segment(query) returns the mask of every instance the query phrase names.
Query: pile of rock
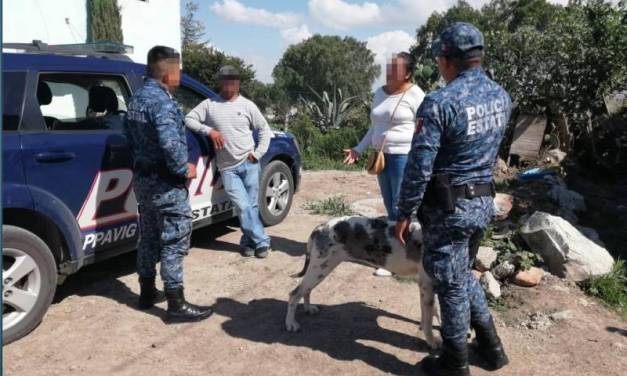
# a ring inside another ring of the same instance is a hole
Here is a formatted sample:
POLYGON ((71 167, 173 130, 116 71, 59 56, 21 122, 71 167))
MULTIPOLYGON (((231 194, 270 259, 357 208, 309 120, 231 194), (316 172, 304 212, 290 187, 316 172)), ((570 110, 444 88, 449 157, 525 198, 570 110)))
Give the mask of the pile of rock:
POLYGON ((543 258, 544 268, 533 267, 522 270, 510 261, 500 261, 496 250, 491 247, 480 247, 475 260, 475 274, 489 297, 498 299, 501 295, 501 285, 506 281, 520 286, 531 287, 538 285, 546 272, 572 281, 579 282, 611 272, 614 264, 613 258, 604 247, 595 230, 575 225, 578 221, 577 213, 587 210, 585 200, 579 193, 569 190, 563 180, 556 176, 548 176, 544 178, 549 184, 548 196, 559 205, 558 216, 539 211, 521 220, 517 226, 506 220, 513 205, 513 196, 498 193, 494 201, 497 220, 496 233, 492 235, 493 243, 511 237, 516 231, 531 250, 543 258))
POLYGON ((480 247, 474 263, 476 271, 475 276, 477 276, 488 297, 498 299, 501 295, 501 282, 508 281, 521 286, 532 287, 540 283, 544 274, 543 268, 532 267, 526 270, 516 270, 516 266, 509 261, 498 262, 498 253, 491 247, 484 247, 480 247))
POLYGON ((550 272, 558 277, 565 278, 578 282, 611 272, 614 264, 614 260, 607 250, 591 240, 565 219, 560 217, 541 212, 536 212, 525 221, 520 230, 520 234, 533 251, 541 255, 550 272))

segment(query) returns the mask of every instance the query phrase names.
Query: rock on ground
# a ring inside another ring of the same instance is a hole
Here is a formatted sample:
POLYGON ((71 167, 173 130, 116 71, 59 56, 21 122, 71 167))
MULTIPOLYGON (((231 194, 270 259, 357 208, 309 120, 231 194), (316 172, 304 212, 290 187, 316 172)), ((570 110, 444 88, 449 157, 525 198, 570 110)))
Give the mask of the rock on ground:
POLYGON ((541 255, 548 266, 551 273, 563 278, 567 278, 577 282, 585 280, 591 277, 609 273, 612 269, 614 260, 607 250, 594 243, 567 221, 562 218, 542 212, 536 212, 526 220, 520 230, 521 236, 533 250, 541 255))
POLYGON ((567 155, 568 154, 559 149, 554 149, 547 152, 547 162, 554 164, 560 164, 566 157, 567 155))
POLYGON ((482 287, 483 287, 485 291, 487 296, 492 298, 497 299, 501 297, 501 290, 499 282, 495 278, 490 271, 483 273, 480 279, 480 283, 482 287))
POLYGON ((542 279, 544 275, 544 271, 541 269, 536 267, 532 267, 529 269, 524 271, 520 271, 514 276, 513 281, 517 285, 525 287, 532 287, 538 285, 542 279))
POLYGON ((495 214, 497 220, 503 220, 507 218, 513 206, 513 196, 508 194, 496 193, 496 195, 494 198, 495 214))
POLYGON ((481 246, 478 251, 475 262, 475 267, 478 271, 483 272, 489 271, 492 265, 496 260, 497 258, 497 252, 491 247, 487 247, 481 246))
POLYGON ((514 274, 515 270, 515 265, 508 261, 504 261, 496 266, 491 270, 492 275, 497 279, 499 280, 503 280, 509 277, 514 274))

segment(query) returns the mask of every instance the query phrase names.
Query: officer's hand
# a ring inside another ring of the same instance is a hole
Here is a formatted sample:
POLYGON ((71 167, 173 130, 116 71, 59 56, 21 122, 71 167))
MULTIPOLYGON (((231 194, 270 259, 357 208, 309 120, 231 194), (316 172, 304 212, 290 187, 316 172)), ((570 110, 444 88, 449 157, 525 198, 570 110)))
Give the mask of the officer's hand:
POLYGON ((258 161, 254 155, 253 153, 249 153, 248 158, 247 157, 248 161, 249 161, 253 163, 257 163, 258 161))
POLYGON ((222 135, 219 131, 215 130, 212 130, 209 136, 209 137, 213 142, 214 146, 216 149, 220 149, 224 148, 224 139, 222 135))
POLYGON ((197 174, 196 167, 194 164, 190 163, 187 164, 188 170, 187 177, 188 179, 192 179, 196 178, 197 174))
POLYGON ((408 230, 411 221, 410 217, 406 219, 397 221, 395 231, 395 236, 399 241, 402 245, 406 245, 405 236, 408 230))
POLYGON ((350 165, 354 163, 359 160, 359 155, 355 150, 351 149, 344 149, 343 152, 344 152, 346 156, 343 162, 345 164, 350 165))

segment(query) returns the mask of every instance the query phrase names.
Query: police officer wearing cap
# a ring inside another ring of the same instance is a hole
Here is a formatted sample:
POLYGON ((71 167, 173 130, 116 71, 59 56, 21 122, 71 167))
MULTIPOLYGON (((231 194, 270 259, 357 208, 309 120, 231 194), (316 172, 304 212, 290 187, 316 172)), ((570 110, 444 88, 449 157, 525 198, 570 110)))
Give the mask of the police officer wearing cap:
POLYGON ((425 358, 422 368, 430 375, 469 375, 467 333, 470 326, 475 330, 479 354, 486 360, 486 368, 498 369, 506 365, 508 361, 488 308, 484 292, 470 270, 485 230, 494 215, 493 201, 494 189, 492 171, 503 135, 511 114, 511 99, 505 90, 489 78, 481 67, 484 39, 480 31, 470 23, 455 23, 444 31, 431 47, 441 75, 447 83, 445 87, 428 94, 417 113, 416 133, 413 139, 399 199, 399 219, 396 226, 396 236, 402 243, 414 210, 418 208, 418 217, 423 227, 424 245, 423 266, 431 279, 441 307, 441 332, 443 340, 441 356, 425 358))
POLYGON ((168 304, 167 314, 169 321, 191 321, 203 319, 212 314, 211 308, 194 305, 186 301, 183 291, 183 257, 188 253, 192 228, 192 216, 186 182, 196 176, 195 166, 188 162, 188 151, 184 118, 176 102, 172 99, 171 92, 178 87, 180 80, 180 56, 173 48, 155 45, 148 53, 147 78, 143 87, 134 94, 129 102, 125 131, 133 159, 134 172, 133 187, 139 207, 140 240, 137 253, 137 265, 140 287, 139 308, 149 309, 162 298, 155 285, 156 263, 161 262, 161 275, 168 304))

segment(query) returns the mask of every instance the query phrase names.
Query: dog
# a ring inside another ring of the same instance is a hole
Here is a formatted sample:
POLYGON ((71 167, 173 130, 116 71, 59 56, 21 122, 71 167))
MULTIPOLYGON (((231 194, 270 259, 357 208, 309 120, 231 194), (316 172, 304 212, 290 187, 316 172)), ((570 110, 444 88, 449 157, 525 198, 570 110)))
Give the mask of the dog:
POLYGON ((341 263, 346 261, 384 268, 400 276, 408 276, 416 278, 420 288, 421 320, 421 328, 425 335, 427 343, 431 349, 437 349, 440 343, 433 334, 433 318, 435 314, 439 318, 439 309, 430 278, 426 275, 422 263, 423 248, 421 227, 419 223, 411 223, 406 238, 405 247, 395 237, 395 223, 383 218, 372 218, 352 216, 334 219, 316 227, 308 239, 305 264, 303 270, 293 277, 303 277, 302 281, 289 295, 289 300, 285 323, 287 331, 294 332, 300 330, 300 325, 295 319, 296 308, 302 297, 304 301, 304 311, 309 314, 316 314, 320 310, 309 302, 311 291, 341 263))

